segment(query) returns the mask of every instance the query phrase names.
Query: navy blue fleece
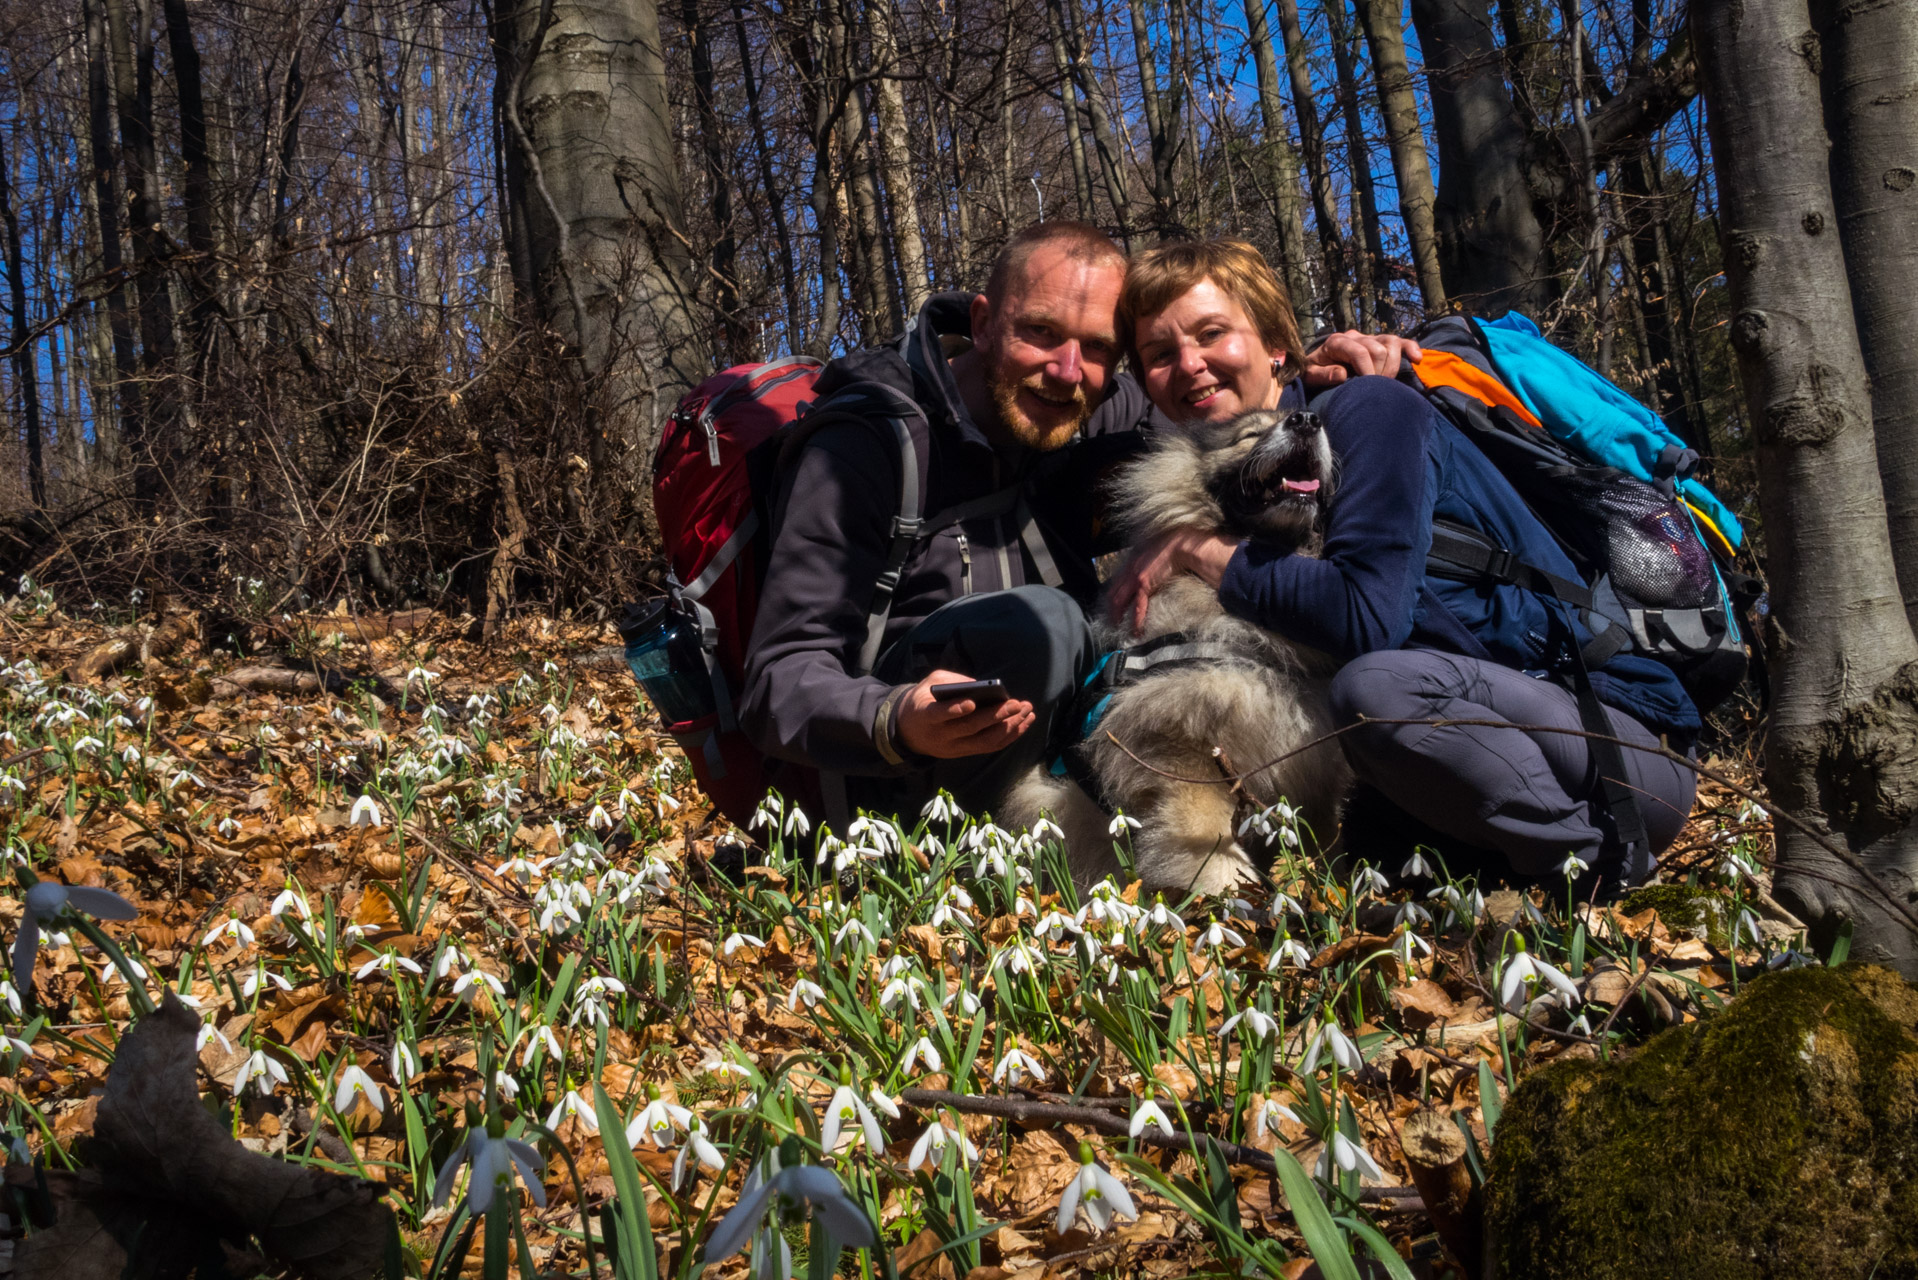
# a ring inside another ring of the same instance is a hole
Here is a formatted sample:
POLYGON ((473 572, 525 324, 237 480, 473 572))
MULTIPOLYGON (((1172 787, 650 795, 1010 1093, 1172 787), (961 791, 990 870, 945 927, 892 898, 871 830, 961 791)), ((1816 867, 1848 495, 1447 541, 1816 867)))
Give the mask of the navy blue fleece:
MULTIPOLYGON (((1522 588, 1461 583, 1425 574, 1435 516, 1482 531, 1537 569, 1576 579, 1576 568, 1489 460, 1436 412, 1422 393, 1389 378, 1361 376, 1314 399, 1338 462, 1338 484, 1319 558, 1285 553, 1256 543, 1243 543, 1228 565, 1218 594, 1228 611, 1341 659, 1398 648, 1441 649, 1541 675, 1558 646, 1567 617, 1561 606, 1522 588)), ((1698 727, 1698 715, 1670 669, 1650 660, 1622 654, 1592 676, 1599 698, 1660 731, 1688 734, 1698 727)), ((1590 634, 1574 623, 1573 634, 1581 645, 1590 634)))

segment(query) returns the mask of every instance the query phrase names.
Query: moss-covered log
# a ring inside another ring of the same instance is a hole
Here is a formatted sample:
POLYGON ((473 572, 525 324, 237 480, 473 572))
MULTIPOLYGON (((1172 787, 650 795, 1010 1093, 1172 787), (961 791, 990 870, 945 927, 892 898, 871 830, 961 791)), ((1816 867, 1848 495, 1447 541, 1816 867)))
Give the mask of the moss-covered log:
POLYGON ((1759 978, 1722 1014, 1663 1033, 1623 1061, 1559 1063, 1531 1075, 1511 1097, 1499 1125, 1487 1192, 1488 1250, 1505 1280, 1666 1276, 1742 1278, 1872 1276, 1882 1280, 1918 1275, 1918 989, 1882 967, 1851 965, 1835 970, 1808 968, 1759 978))

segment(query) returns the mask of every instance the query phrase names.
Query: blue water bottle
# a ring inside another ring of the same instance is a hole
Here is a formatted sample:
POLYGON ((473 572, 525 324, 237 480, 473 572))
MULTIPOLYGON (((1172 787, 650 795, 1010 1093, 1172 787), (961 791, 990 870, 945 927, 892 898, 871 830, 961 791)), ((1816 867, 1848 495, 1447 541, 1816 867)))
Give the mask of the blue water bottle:
POLYGON ((696 620, 667 598, 629 605, 619 627, 624 644, 626 661, 653 706, 669 725, 690 722, 714 713, 716 708, 696 620))

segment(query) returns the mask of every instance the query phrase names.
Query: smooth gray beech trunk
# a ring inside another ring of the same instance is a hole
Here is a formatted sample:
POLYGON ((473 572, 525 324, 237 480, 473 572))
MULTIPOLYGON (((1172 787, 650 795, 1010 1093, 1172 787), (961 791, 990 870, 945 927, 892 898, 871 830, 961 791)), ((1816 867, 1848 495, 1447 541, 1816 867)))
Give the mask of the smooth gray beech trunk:
POLYGON ((664 421, 682 394, 710 372, 710 340, 694 320, 691 273, 655 0, 550 0, 543 29, 540 0, 522 0, 503 26, 524 65, 518 94, 504 103, 506 145, 518 148, 526 188, 516 202, 526 223, 529 269, 545 321, 578 349, 588 375, 609 380, 607 426, 626 447, 627 474, 644 481, 664 421))
POLYGON ((1523 166, 1530 138, 1505 82, 1487 0, 1411 0, 1412 17, 1420 39, 1430 86, 1440 172, 1434 212, 1440 266, 1447 294, 1490 316, 1517 306, 1536 315, 1552 292, 1539 266, 1545 242, 1523 166))
MULTIPOLYGON (((1335 328, 1348 329, 1357 325, 1351 277, 1344 260, 1344 246, 1327 159, 1323 127, 1320 121, 1297 0, 1277 0, 1288 71, 1301 137, 1301 151, 1310 186, 1320 244, 1324 279, 1335 328)), ((1247 0, 1248 16, 1256 7, 1262 15, 1263 0, 1247 0)))
POLYGON ((1856 928, 1852 954, 1918 976, 1918 938, 1906 917, 1918 867, 1918 647, 1899 595, 1873 437, 1871 409, 1832 193, 1810 16, 1804 0, 1697 0, 1691 15, 1720 198, 1720 232, 1734 313, 1729 327, 1755 432, 1760 501, 1768 547, 1774 699, 1764 773, 1773 801, 1843 843, 1858 866, 1784 823, 1777 824, 1776 895, 1827 941, 1846 919, 1856 928))
POLYGON ((1357 0, 1357 6, 1372 55, 1374 76, 1391 151, 1398 190, 1398 205, 1405 223, 1419 286, 1427 312, 1437 313, 1447 300, 1440 264, 1434 218, 1435 199, 1426 146, 1404 44, 1401 0, 1357 0))
POLYGON ((891 9, 892 0, 869 0, 867 11, 880 78, 875 85, 877 125, 893 247, 897 260, 905 317, 914 317, 931 292, 930 267, 921 227, 912 154, 912 131, 904 103, 898 43, 893 33, 895 19, 891 9))
MULTIPOLYGON (((1309 336, 1317 329, 1308 265, 1309 259, 1304 230, 1304 201, 1298 157, 1291 144, 1279 84, 1276 55, 1265 12, 1265 0, 1245 0, 1248 40, 1254 55, 1263 129, 1261 152, 1267 168, 1266 180, 1273 193, 1281 253, 1281 274, 1290 295, 1301 334, 1309 336)), ((1309 97, 1300 108, 1310 106, 1309 97)))
POLYGON ((1812 11, 1821 40, 1825 110, 1832 139, 1831 172, 1840 232, 1851 269, 1854 311, 1872 391, 1874 430, 1900 584, 1908 618, 1918 627, 1918 5, 1892 0, 1817 0, 1812 11))

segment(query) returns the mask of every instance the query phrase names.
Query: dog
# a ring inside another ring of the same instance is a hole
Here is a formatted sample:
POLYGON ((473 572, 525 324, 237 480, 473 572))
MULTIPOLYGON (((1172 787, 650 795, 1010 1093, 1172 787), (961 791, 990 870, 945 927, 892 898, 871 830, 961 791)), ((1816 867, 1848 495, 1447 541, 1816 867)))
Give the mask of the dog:
MULTIPOLYGON (((1337 666, 1329 657, 1225 612, 1214 589, 1190 574, 1179 574, 1151 597, 1140 638, 1108 621, 1110 588, 1092 625, 1102 653, 1177 635, 1199 646, 1198 654, 1121 681, 1103 710, 1075 750, 1100 797, 1042 765, 1014 786, 1005 817, 1028 826, 1047 813, 1062 830, 1074 877, 1083 887, 1119 870, 1109 809, 1139 821, 1131 839, 1135 868, 1146 889, 1218 895, 1261 880, 1277 852, 1276 838, 1237 830, 1249 807, 1288 801, 1322 840, 1329 838, 1351 776, 1337 742, 1323 743, 1242 780, 1243 798, 1225 783, 1228 771, 1256 768, 1332 731, 1326 687, 1337 666)), ((1308 412, 1258 411, 1165 433, 1118 477, 1113 491, 1120 529, 1133 549, 1170 531, 1198 529, 1313 553, 1334 482, 1334 459, 1320 420, 1308 412)))

